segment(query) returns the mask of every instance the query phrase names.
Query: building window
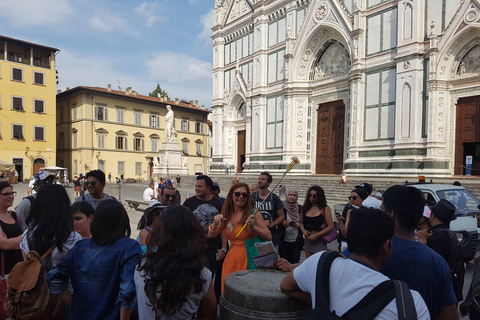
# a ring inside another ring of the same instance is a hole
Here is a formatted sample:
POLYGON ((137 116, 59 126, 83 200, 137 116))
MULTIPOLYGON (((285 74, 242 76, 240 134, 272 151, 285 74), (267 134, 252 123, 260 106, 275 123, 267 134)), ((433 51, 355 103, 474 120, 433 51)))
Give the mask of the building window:
POLYGON ((9 52, 8 55, 8 59, 9 61, 22 63, 22 55, 17 53, 11 52, 9 52))
POLYGON ((12 68, 12 80, 17 81, 23 82, 23 69, 19 68, 12 68))
POLYGON ((187 120, 181 120, 181 131, 184 131, 189 132, 189 121, 187 120))
POLYGON ((397 45, 397 8, 392 9, 367 17, 367 55, 373 54, 388 50, 394 49, 397 45))
POLYGON ((117 122, 120 123, 124 123, 124 110, 120 109, 117 109, 117 122))
POLYGON ((38 58, 34 57, 33 60, 33 65, 39 67, 41 66, 41 58, 38 58))
POLYGON ((3 139, 2 132, 2 122, 0 122, 0 139, 3 139))
POLYGON ((284 75, 285 65, 284 58, 285 50, 280 50, 282 51, 275 52, 269 55, 268 56, 268 83, 272 83, 283 80, 284 79, 284 75))
POLYGON ((284 17, 282 18, 269 24, 268 27, 268 43, 269 47, 285 41, 286 35, 286 18, 284 17))
POLYGON ((365 115, 365 131, 364 136, 365 140, 391 139, 394 138, 395 128, 395 108, 396 86, 396 69, 389 69, 367 74, 366 79, 365 94, 366 98, 365 115))
POLYGON ((12 97, 12 110, 23 111, 24 109, 23 104, 23 97, 12 97))
POLYGON ((34 112, 39 113, 45 113, 45 102, 43 100, 39 100, 35 99, 34 102, 34 112))
POLYGON ((123 161, 118 161, 118 172, 116 172, 120 175, 125 174, 125 162, 123 161))
POLYGON ((23 140, 24 138, 24 130, 23 125, 17 124, 12 124, 12 139, 16 139, 23 140))
POLYGON ((203 133, 203 127, 201 122, 196 121, 195 124, 195 133, 203 133))
POLYGON ((62 107, 63 108, 59 108, 59 122, 62 123, 63 123, 64 119, 64 108, 62 107))
POLYGON ((105 171, 105 160, 98 160, 98 170, 103 171, 105 171))
POLYGON ((186 156, 188 156, 188 141, 182 141, 182 154, 186 156))
POLYGON ((142 114, 140 112, 136 112, 134 113, 135 121, 135 125, 141 125, 141 118, 142 114))
POLYGON ((73 144, 73 148, 77 148, 77 139, 78 135, 77 137, 77 132, 74 132, 72 135, 73 144))
POLYGON ((144 142, 143 138, 141 138, 135 137, 134 140, 134 150, 137 151, 143 151, 144 149, 144 142))
POLYGON ((106 107, 97 106, 96 108, 95 106, 95 120, 106 121, 108 121, 108 111, 106 107))
POLYGON ((127 144, 127 140, 125 136, 117 136, 116 139, 116 149, 121 150, 125 150, 127 149, 126 142, 127 144))
POLYGON ((72 109, 72 120, 77 120, 77 110, 78 110, 76 106, 73 106, 72 109))
POLYGON ((196 143, 196 152, 197 156, 202 156, 202 144, 200 143, 196 143))
POLYGON ((58 145, 58 149, 64 149, 64 133, 59 133, 58 145))
POLYGON ((135 174, 137 175, 141 175, 142 173, 142 162, 135 162, 135 174))
POLYGON ((45 141, 45 127, 41 126, 34 126, 34 140, 37 141, 45 141))
POLYGON ((153 152, 157 152, 158 150, 158 140, 156 139, 152 139, 151 142, 151 151, 153 152))
POLYGON ((266 148, 281 148, 283 145, 283 122, 284 102, 283 96, 268 99, 267 104, 267 121, 266 125, 267 129, 266 136, 267 137, 266 144, 266 148))
POLYGON ((34 72, 34 84, 43 85, 44 85, 44 74, 40 72, 34 72))
POLYGON ((98 148, 104 149, 105 147, 105 142, 106 134, 104 133, 97 133, 98 148))
POLYGON ((160 127, 159 116, 155 115, 149 115, 149 126, 151 127, 158 128, 160 127))
POLYGON ((79 160, 75 159, 73 161, 73 173, 76 174, 78 173, 78 161, 79 160))

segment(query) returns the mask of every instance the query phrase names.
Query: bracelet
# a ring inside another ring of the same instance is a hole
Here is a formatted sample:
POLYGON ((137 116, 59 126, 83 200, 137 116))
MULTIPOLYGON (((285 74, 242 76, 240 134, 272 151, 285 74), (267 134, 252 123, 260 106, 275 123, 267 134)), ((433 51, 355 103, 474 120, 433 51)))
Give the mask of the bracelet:
POLYGON ((209 225, 208 229, 210 229, 208 230, 214 233, 218 231, 218 228, 214 230, 213 228, 212 230, 212 225, 213 224, 209 225))
POLYGON ((226 253, 227 253, 227 249, 226 248, 222 248, 221 250, 226 253))

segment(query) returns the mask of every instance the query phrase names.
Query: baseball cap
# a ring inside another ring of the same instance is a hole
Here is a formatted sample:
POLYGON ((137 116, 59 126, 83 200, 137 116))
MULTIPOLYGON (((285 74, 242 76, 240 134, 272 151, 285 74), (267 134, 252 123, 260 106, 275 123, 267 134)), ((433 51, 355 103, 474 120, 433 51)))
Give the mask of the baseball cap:
POLYGON ((213 183, 212 187, 216 188, 215 187, 219 189, 220 190, 219 184, 217 182, 213 182, 213 183))
POLYGON ((455 206, 449 201, 445 199, 440 199, 439 202, 432 207, 431 212, 438 218, 442 221, 447 222, 451 221, 456 219, 455 214, 455 206))
POLYGON ((370 194, 371 193, 373 189, 371 184, 367 183, 362 183, 360 184, 355 186, 355 188, 361 188, 365 189, 366 192, 370 194))
POLYGON ((47 171, 43 171, 43 172, 38 173, 35 178, 36 181, 40 181, 44 180, 50 176, 56 177, 55 176, 55 174, 51 172, 47 171))

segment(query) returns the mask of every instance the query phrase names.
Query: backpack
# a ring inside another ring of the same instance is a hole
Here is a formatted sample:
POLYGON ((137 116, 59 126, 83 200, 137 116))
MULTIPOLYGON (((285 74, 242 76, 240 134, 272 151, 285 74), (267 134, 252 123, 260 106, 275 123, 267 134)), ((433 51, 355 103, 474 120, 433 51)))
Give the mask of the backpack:
POLYGON ((64 303, 59 299, 59 295, 52 294, 49 289, 46 280, 46 271, 42 266, 42 261, 51 254, 55 246, 52 246, 42 257, 37 252, 32 250, 27 254, 28 260, 17 263, 12 269, 7 280, 8 288, 5 304, 6 314, 11 318, 24 320, 33 319, 56 319, 60 317, 63 311, 64 303))
POLYGON ((408 285, 404 282, 396 280, 388 280, 381 283, 373 289, 353 307, 340 317, 333 312, 329 310, 330 301, 329 290, 329 281, 331 265, 334 259, 341 256, 335 252, 324 252, 320 258, 318 264, 316 277, 315 300, 315 308, 311 310, 304 320, 312 320, 316 319, 329 320, 337 320, 341 319, 354 320, 360 319, 365 320, 374 319, 379 312, 381 312, 396 296, 398 315, 398 319, 403 320, 417 320, 417 315, 413 299, 408 285))
POLYGON ((465 270, 464 261, 464 253, 463 248, 455 234, 449 229, 445 228, 436 228, 431 230, 433 234, 438 234, 443 233, 447 234, 450 240, 450 252, 448 264, 451 272, 452 281, 454 290, 458 301, 463 301, 463 296, 462 292, 464 283, 465 270))

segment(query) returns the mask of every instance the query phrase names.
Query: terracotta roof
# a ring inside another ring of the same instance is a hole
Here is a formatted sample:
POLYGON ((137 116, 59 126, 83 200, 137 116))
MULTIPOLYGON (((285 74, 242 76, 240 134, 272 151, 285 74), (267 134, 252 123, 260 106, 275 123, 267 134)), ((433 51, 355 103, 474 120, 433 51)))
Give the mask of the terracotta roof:
POLYGON ((9 37, 1 35, 0 34, 0 39, 3 39, 9 41, 14 41, 29 45, 34 46, 40 47, 46 49, 57 52, 58 51, 60 51, 60 49, 55 48, 30 42, 19 39, 9 37))
POLYGON ((69 94, 77 91, 84 90, 89 90, 115 95, 147 101, 156 102, 172 106, 172 108, 177 107, 187 108, 189 109, 206 112, 210 113, 210 110, 201 108, 202 107, 197 107, 193 104, 178 101, 178 105, 176 101, 166 100, 161 101, 161 99, 157 97, 153 97, 139 94, 140 93, 133 93, 134 90, 132 90, 132 93, 128 94, 124 91, 116 90, 113 89, 109 90, 106 88, 98 87, 80 86, 61 92, 56 96, 61 96, 69 94))

